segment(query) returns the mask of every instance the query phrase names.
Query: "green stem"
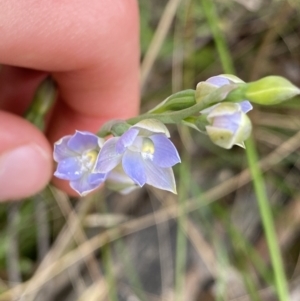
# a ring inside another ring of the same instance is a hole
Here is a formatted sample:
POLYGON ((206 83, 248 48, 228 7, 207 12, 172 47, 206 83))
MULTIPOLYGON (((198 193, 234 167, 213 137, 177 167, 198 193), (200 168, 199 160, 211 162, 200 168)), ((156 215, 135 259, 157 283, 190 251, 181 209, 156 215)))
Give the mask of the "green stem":
POLYGON ((25 118, 32 123, 41 130, 43 131, 45 126, 45 118, 47 114, 50 110, 55 100, 57 91, 56 90, 55 84, 52 79, 48 77, 40 84, 36 91, 31 104, 25 114, 25 118))
MULTIPOLYGON (((266 237, 272 265, 274 272, 275 283, 278 297, 280 301, 288 301, 289 299, 288 289, 286 276, 284 271, 284 267, 277 240, 274 223, 272 216, 271 209, 269 204, 261 171, 257 163, 257 155, 255 146, 251 137, 246 143, 246 152, 248 160, 248 164, 252 175, 256 197, 259 207, 264 230, 266 237)), ((202 0, 202 5, 214 38, 225 74, 226 73, 230 73, 234 74, 234 68, 230 53, 228 49, 227 44, 218 25, 218 16, 213 1, 202 0)))
MULTIPOLYGON (((112 133, 116 136, 120 136, 131 127, 129 125, 133 125, 142 120, 149 119, 155 119, 160 121, 165 124, 177 124, 188 117, 192 116, 199 115, 201 111, 212 105, 220 102, 226 99, 227 95, 232 91, 238 87, 237 85, 226 85, 217 89, 203 98, 200 102, 185 109, 179 111, 167 112, 166 114, 162 113, 146 113, 130 119, 126 120, 126 122, 122 121, 119 122, 111 121, 103 125, 97 134, 100 137, 105 137, 112 133)), ((194 102, 194 95, 190 95, 190 99, 189 102, 194 102)))
POLYGON ((212 0, 201 0, 201 2, 205 16, 206 16, 208 23, 213 35, 221 62, 224 72, 234 74, 235 72, 234 67, 229 50, 228 49, 227 44, 222 32, 218 26, 219 22, 218 16, 215 8, 214 1, 212 0))
POLYGON ((187 180, 189 177, 188 173, 189 169, 189 162, 187 154, 185 153, 183 162, 186 164, 180 164, 180 177, 182 180, 180 183, 178 200, 179 204, 179 213, 177 221, 177 232, 176 251, 175 274, 175 301, 179 301, 183 300, 184 296, 184 285, 187 255, 187 238, 184 230, 186 227, 188 217, 185 209, 187 196, 188 192, 187 189, 188 185, 187 180))
POLYGON ((258 159, 255 144, 251 136, 246 142, 246 146, 248 163, 252 177, 255 191, 258 203, 259 209, 266 238, 270 254, 275 279, 275 283, 277 291, 278 296, 280 301, 288 301, 289 299, 288 287, 279 246, 277 240, 275 228, 270 204, 267 195, 262 174, 258 164, 257 165, 258 159))
POLYGON ((203 110, 212 105, 220 102, 224 100, 230 92, 237 88, 237 85, 226 85, 217 89, 203 98, 200 102, 188 108, 179 111, 169 112, 166 114, 157 114, 147 113, 127 120, 127 123, 133 125, 138 122, 145 119, 156 119, 166 124, 176 124, 182 120, 188 117, 198 114, 203 110))

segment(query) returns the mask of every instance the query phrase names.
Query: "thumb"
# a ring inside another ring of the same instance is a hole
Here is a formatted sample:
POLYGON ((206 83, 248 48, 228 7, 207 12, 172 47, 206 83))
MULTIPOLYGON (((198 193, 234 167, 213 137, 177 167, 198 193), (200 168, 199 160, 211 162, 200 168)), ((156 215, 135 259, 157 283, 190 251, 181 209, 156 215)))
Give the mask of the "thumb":
POLYGON ((47 184, 51 177, 52 171, 52 162, 51 149, 46 139, 40 131, 27 121, 20 117, 9 113, 0 111, 0 195, 0 201, 10 200, 27 197, 36 193, 42 189, 47 184))

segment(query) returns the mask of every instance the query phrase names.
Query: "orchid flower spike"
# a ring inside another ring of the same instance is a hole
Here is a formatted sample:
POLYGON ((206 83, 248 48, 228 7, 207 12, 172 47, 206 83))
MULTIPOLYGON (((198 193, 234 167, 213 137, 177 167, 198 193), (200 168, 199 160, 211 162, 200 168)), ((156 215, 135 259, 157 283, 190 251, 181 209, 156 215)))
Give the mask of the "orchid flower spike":
POLYGON ((121 136, 108 139, 103 146, 99 154, 94 170, 97 173, 110 173, 117 165, 121 164, 126 175, 137 185, 141 187, 146 183, 158 188, 176 193, 176 186, 172 166, 180 162, 180 158, 176 149, 172 142, 168 139, 170 136, 169 132, 165 125, 159 121, 154 119, 147 119, 139 122, 133 126, 121 136))
POLYGON ((76 131, 74 135, 65 136, 54 144, 54 154, 53 152, 54 159, 58 164, 54 175, 61 179, 70 181, 70 186, 83 197, 85 195, 99 187, 101 183, 103 183, 106 178, 106 173, 98 173, 92 172, 94 168, 99 151, 104 142, 105 141, 92 133, 86 132, 76 131))

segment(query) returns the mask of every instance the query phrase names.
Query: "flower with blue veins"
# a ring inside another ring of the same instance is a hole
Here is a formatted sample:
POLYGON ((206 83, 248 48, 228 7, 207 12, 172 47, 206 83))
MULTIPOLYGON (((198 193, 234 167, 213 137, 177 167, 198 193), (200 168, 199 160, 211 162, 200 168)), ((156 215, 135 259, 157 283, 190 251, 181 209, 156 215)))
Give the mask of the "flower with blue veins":
POLYGON ((74 135, 65 136, 54 144, 54 154, 53 152, 54 159, 58 164, 54 175, 58 178, 69 181, 72 188, 82 196, 83 196, 94 190, 100 186, 100 184, 104 182, 106 178, 106 173, 100 172, 93 172, 98 154, 104 142, 104 140, 93 134, 88 132, 76 131, 74 135))
POLYGON ((153 119, 147 119, 141 121, 134 125, 121 136, 108 139, 101 149, 94 170, 96 172, 108 173, 121 163, 123 169, 126 175, 136 184, 141 187, 148 184, 158 188, 176 193, 176 186, 172 166, 180 162, 180 158, 174 145, 169 139, 170 135, 168 130, 164 124, 157 120, 153 119))

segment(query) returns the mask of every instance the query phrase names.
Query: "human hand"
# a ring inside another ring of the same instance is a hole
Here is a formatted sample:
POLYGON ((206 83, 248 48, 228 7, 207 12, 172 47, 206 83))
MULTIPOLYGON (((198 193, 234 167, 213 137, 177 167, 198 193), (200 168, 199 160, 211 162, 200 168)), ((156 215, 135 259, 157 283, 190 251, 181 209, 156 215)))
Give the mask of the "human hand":
MULTIPOLYGON (((53 173, 52 144, 62 136, 74 133, 75 129, 96 132, 105 121, 118 118, 122 119, 137 115, 138 109, 139 87, 138 83, 139 71, 139 57, 138 14, 136 0, 92 0, 87 2, 82 0, 67 1, 5 0, 1 2, 0 31, 1 40, 0 49, 0 62, 3 66, 0 75, 0 159, 0 200, 9 200, 27 197, 41 190, 49 181, 53 173), (47 126, 47 138, 36 128, 22 117, 31 100, 38 85, 50 73, 58 85, 59 95, 47 126)), ((55 179, 56 185, 71 194, 72 192, 67 183, 55 179)))

